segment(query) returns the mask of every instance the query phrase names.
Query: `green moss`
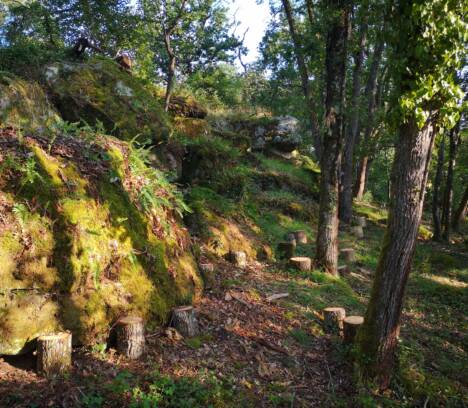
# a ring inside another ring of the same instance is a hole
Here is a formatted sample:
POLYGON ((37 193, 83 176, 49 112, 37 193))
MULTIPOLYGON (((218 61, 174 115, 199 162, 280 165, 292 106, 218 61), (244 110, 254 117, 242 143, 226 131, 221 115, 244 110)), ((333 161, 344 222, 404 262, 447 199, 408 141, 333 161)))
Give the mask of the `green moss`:
MULTIPOLYGON (((82 173, 83 167, 94 168, 95 164, 78 152, 70 159, 46 153, 42 146, 30 138, 24 148, 33 153, 41 179, 20 189, 15 187, 18 180, 9 180, 11 202, 25 203, 22 223, 16 220, 11 233, 0 235, 0 253, 5 253, 13 261, 2 280, 8 279, 10 287, 37 287, 60 294, 50 321, 43 327, 60 327, 72 330, 75 341, 88 344, 105 338, 113 321, 125 313, 139 314, 153 324, 165 321, 171 308, 195 297, 202 286, 193 258, 186 248, 179 247, 179 241, 187 241, 184 231, 170 213, 160 210, 157 217, 165 217, 172 227, 170 234, 159 235, 156 217, 141 210, 131 183, 125 182, 133 170, 128 166, 130 147, 122 142, 116 143, 103 136, 99 145, 106 150, 106 155, 92 156, 94 161, 103 156, 111 159, 98 165, 107 169, 96 178, 82 173), (22 259, 21 233, 33 241, 27 254, 31 259, 22 259), (118 181, 110 182, 116 174, 120 175, 118 181), (18 268, 16 257, 22 266, 18 268), (27 208, 35 208, 31 213, 27 208)), ((4 340, 0 341, 0 352, 16 353, 28 340, 22 331, 10 331, 5 322, 4 340), (13 340, 15 347, 9 345, 13 340)), ((2 313, 11 317, 12 310, 9 306, 2 313)), ((65 143, 60 139, 56 144, 65 143)))
POLYGON ((58 121, 58 116, 47 100, 44 93, 39 84, 27 82, 16 77, 8 73, 0 72, 0 126, 11 126, 15 128, 21 129, 26 132, 33 132, 44 133, 48 126, 52 125, 58 121))
POLYGON ((170 132, 170 123, 158 100, 144 86, 138 79, 121 70, 114 61, 101 57, 95 57, 82 64, 68 62, 52 64, 46 68, 47 82, 54 97, 54 102, 64 119, 73 122, 82 120, 93 125, 99 121, 103 123, 106 130, 125 140, 130 140, 140 135, 142 139, 147 139, 158 141, 167 138, 170 132))

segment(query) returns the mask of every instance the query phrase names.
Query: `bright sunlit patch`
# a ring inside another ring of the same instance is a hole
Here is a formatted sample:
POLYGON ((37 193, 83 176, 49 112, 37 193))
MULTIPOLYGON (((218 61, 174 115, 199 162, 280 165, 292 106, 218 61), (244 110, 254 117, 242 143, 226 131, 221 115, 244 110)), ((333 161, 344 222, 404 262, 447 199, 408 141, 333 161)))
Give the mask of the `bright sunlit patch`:
POLYGON ((468 288, 468 284, 464 282, 451 278, 443 277, 435 275, 423 274, 424 278, 428 279, 434 282, 448 286, 458 288, 468 288))

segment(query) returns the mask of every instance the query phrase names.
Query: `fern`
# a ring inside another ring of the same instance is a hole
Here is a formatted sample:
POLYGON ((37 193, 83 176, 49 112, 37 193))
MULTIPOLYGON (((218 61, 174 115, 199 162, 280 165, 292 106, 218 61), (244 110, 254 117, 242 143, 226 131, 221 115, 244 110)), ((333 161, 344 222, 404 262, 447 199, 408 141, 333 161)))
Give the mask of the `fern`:
MULTIPOLYGON (((138 193, 138 201, 145 212, 150 213, 153 209, 158 210, 163 210, 165 209, 173 211, 182 217, 184 213, 192 212, 184 201, 181 193, 169 182, 164 173, 152 167, 150 162, 151 148, 147 148, 144 143, 138 142, 136 137, 130 142, 131 148, 129 159, 129 166, 133 175, 142 177, 146 179, 146 183, 138 193)), ((165 225, 166 229, 169 227, 165 225)))
POLYGON ((36 166, 36 162, 34 158, 33 157, 29 157, 21 171, 23 175, 22 178, 21 185, 23 186, 27 184, 33 184, 37 181, 42 181, 43 179, 40 173, 37 171, 36 166))
POLYGON ((26 223, 29 219, 30 215, 29 209, 24 204, 20 203, 13 204, 12 211, 16 219, 20 225, 23 230, 24 228, 26 223))

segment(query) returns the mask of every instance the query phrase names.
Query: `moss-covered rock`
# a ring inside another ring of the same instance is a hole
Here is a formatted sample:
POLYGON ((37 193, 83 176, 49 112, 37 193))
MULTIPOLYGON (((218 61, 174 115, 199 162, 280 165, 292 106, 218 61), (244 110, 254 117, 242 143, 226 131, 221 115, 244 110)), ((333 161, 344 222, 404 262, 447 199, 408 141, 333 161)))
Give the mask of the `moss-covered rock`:
POLYGON ((101 134, 83 136, 59 135, 52 139, 31 136, 21 137, 12 129, 0 129, 0 144, 4 147, 0 153, 0 254, 2 265, 0 269, 0 354, 15 354, 26 350, 37 336, 60 328, 72 330, 76 342, 87 344, 105 340, 111 324, 124 313, 137 313, 154 324, 165 321, 172 306, 189 301, 201 291, 201 282, 189 246, 189 236, 179 220, 184 206, 178 193, 157 170, 147 167, 142 153, 127 143, 101 134))
POLYGON ((99 120, 104 126, 107 132, 111 133, 124 140, 131 140, 140 134, 143 139, 148 139, 155 142, 163 140, 169 135, 171 126, 169 120, 162 107, 160 101, 146 88, 142 82, 125 71, 120 69, 119 65, 112 60, 100 57, 96 57, 82 63, 70 62, 59 62, 48 65, 44 71, 44 77, 55 105, 64 120, 72 122, 85 121, 93 126, 99 120))
POLYGON ((52 107, 46 97, 40 85, 36 83, 27 82, 9 73, 0 72, 0 126, 6 127, 8 126, 18 128, 25 132, 43 133, 47 128, 58 120, 58 115, 52 107))

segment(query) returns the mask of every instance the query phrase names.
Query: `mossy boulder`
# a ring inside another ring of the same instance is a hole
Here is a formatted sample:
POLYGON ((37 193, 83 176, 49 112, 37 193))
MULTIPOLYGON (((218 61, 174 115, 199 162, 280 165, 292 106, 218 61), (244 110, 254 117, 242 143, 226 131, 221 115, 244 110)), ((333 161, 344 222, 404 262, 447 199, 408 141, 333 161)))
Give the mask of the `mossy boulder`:
POLYGON ((132 313, 140 315, 153 325, 164 322, 174 305, 189 302, 201 292, 201 282, 190 250, 188 233, 180 221, 184 206, 179 194, 159 171, 146 166, 141 153, 125 142, 100 134, 55 134, 54 139, 32 135, 21 137, 13 130, 2 128, 0 132, 0 250, 0 354, 16 354, 27 350, 37 336, 58 329, 70 329, 76 342, 86 344, 105 341, 112 323, 123 314, 132 313))
POLYGON ((161 101, 137 78, 122 70, 115 61, 101 57, 94 57, 85 62, 58 62, 48 65, 44 70, 44 78, 53 102, 64 120, 72 122, 85 121, 91 125, 95 125, 99 121, 103 124, 106 131, 124 140, 131 140, 138 135, 143 139, 158 142, 167 138, 171 131, 171 124, 161 105, 161 101))
POLYGON ((29 132, 42 133, 50 126, 58 120, 58 116, 56 112, 52 107, 39 84, 35 83, 27 82, 11 74, 4 72, 0 72, 0 126, 5 127, 14 127, 27 133, 29 132))

